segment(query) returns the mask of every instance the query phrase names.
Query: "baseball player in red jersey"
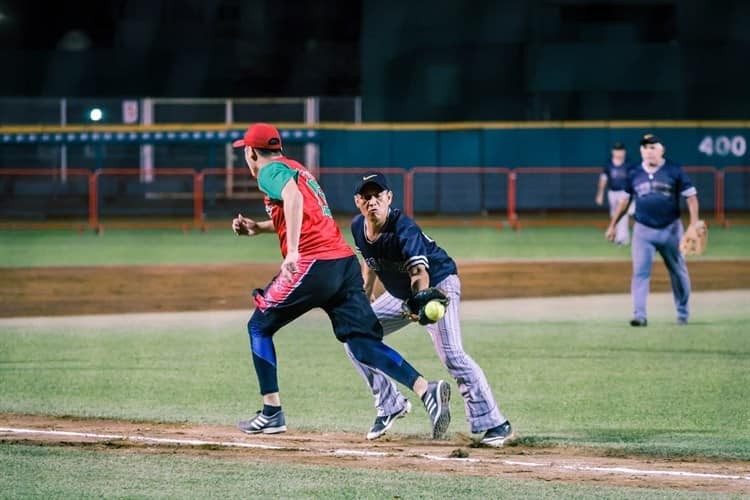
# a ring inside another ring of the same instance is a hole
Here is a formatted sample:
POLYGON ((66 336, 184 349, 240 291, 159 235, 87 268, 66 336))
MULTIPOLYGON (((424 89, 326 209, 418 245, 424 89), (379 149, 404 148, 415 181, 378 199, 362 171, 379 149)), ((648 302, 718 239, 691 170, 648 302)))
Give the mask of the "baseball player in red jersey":
POLYGON ((279 393, 276 357, 273 336, 279 329, 313 308, 321 307, 330 318, 336 338, 345 344, 358 361, 387 374, 419 395, 430 416, 433 438, 444 436, 450 421, 450 386, 444 381, 428 382, 397 352, 382 342, 383 331, 364 292, 364 285, 358 260, 346 243, 333 219, 324 194, 314 177, 302 164, 283 156, 281 139, 277 129, 270 124, 258 123, 249 128, 242 139, 234 142, 234 147, 243 147, 246 163, 264 195, 264 202, 270 220, 258 221, 239 215, 232 222, 233 231, 239 235, 254 236, 261 233, 278 233, 283 260, 279 272, 264 289, 256 289, 253 293, 256 308, 248 323, 252 357, 264 404, 254 417, 238 424, 239 429, 249 434, 285 432, 287 428, 279 393))

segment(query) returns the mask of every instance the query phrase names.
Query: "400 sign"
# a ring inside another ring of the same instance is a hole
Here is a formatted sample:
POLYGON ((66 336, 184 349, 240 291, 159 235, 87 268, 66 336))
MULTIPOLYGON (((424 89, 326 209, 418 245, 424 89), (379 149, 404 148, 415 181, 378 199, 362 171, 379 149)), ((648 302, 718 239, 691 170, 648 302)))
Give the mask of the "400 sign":
POLYGON ((714 155, 723 156, 731 155, 737 157, 741 157, 745 155, 747 151, 747 142, 744 136, 738 135, 730 138, 730 137, 723 135, 717 136, 705 136, 698 145, 698 150, 709 157, 714 155))

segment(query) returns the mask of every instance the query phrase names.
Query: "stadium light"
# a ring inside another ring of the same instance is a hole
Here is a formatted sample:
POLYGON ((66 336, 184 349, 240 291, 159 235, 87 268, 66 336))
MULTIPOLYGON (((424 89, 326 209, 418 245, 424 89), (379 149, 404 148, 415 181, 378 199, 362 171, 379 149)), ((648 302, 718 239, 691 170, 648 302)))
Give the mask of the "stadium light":
POLYGON ((88 115, 89 119, 94 122, 98 122, 102 120, 104 115, 103 116, 103 112, 101 108, 96 107, 91 109, 90 108, 88 115))

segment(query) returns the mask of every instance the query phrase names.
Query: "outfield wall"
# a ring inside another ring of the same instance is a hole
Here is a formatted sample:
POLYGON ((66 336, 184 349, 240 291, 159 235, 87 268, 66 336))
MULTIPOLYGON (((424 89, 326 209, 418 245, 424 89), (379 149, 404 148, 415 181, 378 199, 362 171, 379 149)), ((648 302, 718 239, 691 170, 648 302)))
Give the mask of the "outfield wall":
MULTIPOLYGON (((705 211, 714 211, 718 219, 726 212, 750 210, 750 159, 747 143, 750 138, 747 122, 599 122, 511 123, 319 125, 279 124, 289 156, 301 158, 307 146, 314 146, 319 153, 320 179, 334 211, 352 212, 351 191, 357 172, 369 169, 391 169, 404 179, 393 179, 398 202, 414 213, 470 215, 517 211, 600 211, 594 202, 598 172, 615 140, 627 144, 631 160, 638 155, 638 140, 645 131, 659 134, 667 148, 667 156, 688 167, 705 211)), ((242 179, 245 171, 241 156, 225 146, 242 133, 238 125, 172 125, 151 126, 37 127, 0 127, 0 192, 0 217, 43 220, 55 217, 80 217, 90 215, 89 182, 67 172, 97 172, 95 202, 101 215, 139 216, 144 215, 202 217, 227 216, 223 212, 260 204, 251 178, 242 179), (144 145, 153 151, 153 176, 138 175, 144 145), (204 183, 197 190, 193 176, 205 173, 204 183), (206 203, 196 208, 198 191, 206 203), (71 201, 77 197, 87 199, 83 204, 71 201), (18 175, 31 170, 41 175, 18 175), (65 150, 65 170, 60 162, 65 150)))

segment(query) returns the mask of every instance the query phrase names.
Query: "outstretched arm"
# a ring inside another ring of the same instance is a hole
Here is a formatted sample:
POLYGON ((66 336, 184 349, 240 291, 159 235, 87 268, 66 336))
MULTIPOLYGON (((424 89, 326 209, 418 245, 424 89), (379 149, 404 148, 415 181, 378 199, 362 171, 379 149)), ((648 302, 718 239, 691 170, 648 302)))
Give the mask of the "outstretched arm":
POLYGON ((238 216, 232 220, 232 228, 235 234, 239 236, 241 235, 252 236, 262 233, 267 233, 276 232, 272 220, 268 220, 257 222, 250 218, 245 217, 238 213, 238 216))
POLYGON ((412 294, 416 294, 416 293, 429 287, 429 283, 430 279, 429 274, 426 268, 423 264, 419 264, 409 269, 409 274, 411 282, 411 286, 412 294))

